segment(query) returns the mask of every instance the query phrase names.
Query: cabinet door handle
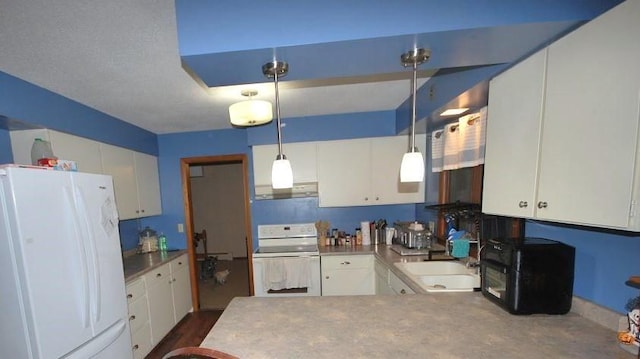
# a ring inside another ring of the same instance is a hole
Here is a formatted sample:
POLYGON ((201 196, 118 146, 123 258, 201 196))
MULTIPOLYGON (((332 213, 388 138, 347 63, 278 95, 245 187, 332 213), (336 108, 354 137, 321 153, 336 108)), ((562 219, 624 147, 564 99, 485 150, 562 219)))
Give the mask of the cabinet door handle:
POLYGON ((138 350, 139 346, 138 344, 135 344, 133 347, 134 352, 136 350, 138 350))
POLYGON ((519 208, 526 208, 528 206, 528 202, 526 201, 520 201, 519 204, 519 208))
POLYGON ((135 315, 131 315, 129 318, 129 321, 132 321, 136 319, 135 315))
POLYGON ((379 197, 376 197, 375 199, 376 201, 379 200, 379 197))
POLYGON ((178 262, 178 265, 182 265, 182 262, 178 262))
POLYGON ((157 278, 158 276, 158 278, 162 276, 162 274, 161 273, 157 273, 156 276, 157 278))
POLYGON ((325 279, 329 279, 331 277, 327 276, 326 275, 325 279))
POLYGON ((128 299, 133 298, 133 294, 127 294, 127 297, 128 299))
POLYGON ((404 289, 403 288, 400 292, 400 294, 406 294, 406 290, 404 289))
POLYGON ((146 211, 143 209, 140 211, 143 213, 146 211))
POLYGON ((347 265, 352 264, 348 261, 344 261, 344 262, 339 263, 342 265, 347 265))
POLYGON ((543 208, 547 208, 547 202, 541 201, 539 202, 538 203, 537 207, 542 209, 543 208))
POLYGON ((367 201, 368 201, 368 197, 365 197, 364 200, 367 201))

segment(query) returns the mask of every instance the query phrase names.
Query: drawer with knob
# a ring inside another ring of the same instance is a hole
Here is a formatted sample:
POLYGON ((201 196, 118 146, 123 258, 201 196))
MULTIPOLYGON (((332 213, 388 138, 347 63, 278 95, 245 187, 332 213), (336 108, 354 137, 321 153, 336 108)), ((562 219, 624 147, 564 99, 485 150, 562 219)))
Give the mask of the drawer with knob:
POLYGON ((152 349, 153 345, 151 341, 151 332, 150 323, 146 321, 141 328, 134 332, 132 330, 132 351, 134 359, 141 359, 145 357, 152 349))
POLYGON ((131 303, 133 302, 142 296, 146 294, 146 290, 144 281, 142 277, 141 277, 131 282, 126 284, 126 293, 127 303, 131 303))
POLYGON ((164 281, 169 282, 171 281, 170 269, 170 265, 163 265, 145 274, 144 276, 147 288, 153 287, 159 283, 164 281))
POLYGON ((129 318, 128 318, 132 334, 138 330, 146 323, 148 323, 149 319, 148 304, 146 295, 141 297, 136 300, 128 305, 129 318))

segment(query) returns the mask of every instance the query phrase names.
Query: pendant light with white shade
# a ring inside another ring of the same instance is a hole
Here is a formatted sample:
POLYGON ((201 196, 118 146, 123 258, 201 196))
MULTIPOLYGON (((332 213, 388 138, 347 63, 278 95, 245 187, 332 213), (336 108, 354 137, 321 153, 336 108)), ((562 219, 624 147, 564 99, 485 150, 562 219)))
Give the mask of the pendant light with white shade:
POLYGON ((281 126, 280 108, 279 97, 278 78, 286 75, 288 71, 288 64, 285 62, 274 61, 265 64, 262 67, 263 74, 268 78, 274 78, 275 88, 276 120, 278 147, 278 154, 272 165, 272 188, 277 189, 285 189, 293 187, 293 177, 291 165, 289 161, 284 154, 282 149, 281 126))
POLYGON ((424 160, 422 155, 415 146, 416 107, 417 77, 417 66, 428 60, 430 56, 430 51, 422 48, 417 48, 404 53, 401 57, 401 61, 404 67, 412 66, 413 70, 412 85, 412 105, 411 128, 410 148, 408 152, 404 154, 401 165, 400 178, 400 182, 422 182, 424 179, 424 160))

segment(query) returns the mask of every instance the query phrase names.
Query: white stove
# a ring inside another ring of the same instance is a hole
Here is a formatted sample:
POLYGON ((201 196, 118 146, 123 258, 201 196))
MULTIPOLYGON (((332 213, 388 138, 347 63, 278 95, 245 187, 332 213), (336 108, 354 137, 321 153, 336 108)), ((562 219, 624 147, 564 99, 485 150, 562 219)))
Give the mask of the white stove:
POLYGON ((254 296, 321 296, 320 259, 317 238, 317 231, 314 223, 296 224, 258 225, 258 247, 252 255, 254 292, 254 296))
POLYGON ((301 224, 265 225, 258 225, 258 247, 252 257, 280 257, 303 256, 319 256, 317 240, 317 231, 314 223, 305 223, 301 224))

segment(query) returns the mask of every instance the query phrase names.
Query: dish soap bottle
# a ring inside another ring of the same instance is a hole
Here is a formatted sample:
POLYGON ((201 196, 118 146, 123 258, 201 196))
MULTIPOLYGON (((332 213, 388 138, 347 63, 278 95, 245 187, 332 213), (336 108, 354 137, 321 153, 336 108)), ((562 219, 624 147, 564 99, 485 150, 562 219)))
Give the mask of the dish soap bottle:
POLYGON ((167 240, 165 235, 161 233, 159 236, 158 240, 159 244, 159 248, 161 252, 166 252, 167 250, 167 240))

